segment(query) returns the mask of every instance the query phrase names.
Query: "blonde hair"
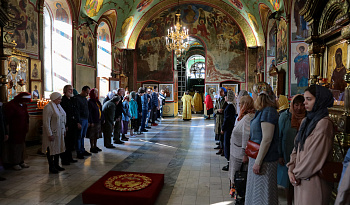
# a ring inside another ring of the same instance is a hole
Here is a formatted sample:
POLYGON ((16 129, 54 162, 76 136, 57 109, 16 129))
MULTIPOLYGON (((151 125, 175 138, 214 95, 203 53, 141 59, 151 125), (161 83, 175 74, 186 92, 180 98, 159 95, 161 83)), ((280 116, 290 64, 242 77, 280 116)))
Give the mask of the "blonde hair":
POLYGON ((254 102, 253 98, 248 95, 249 96, 244 96, 240 97, 240 107, 241 109, 250 110, 255 108, 254 106, 254 102))
POLYGON ((276 99, 271 100, 268 96, 264 94, 260 94, 255 101, 254 104, 255 109, 260 111, 261 110, 267 107, 272 107, 278 109, 279 105, 278 107, 278 101, 277 103, 276 99))

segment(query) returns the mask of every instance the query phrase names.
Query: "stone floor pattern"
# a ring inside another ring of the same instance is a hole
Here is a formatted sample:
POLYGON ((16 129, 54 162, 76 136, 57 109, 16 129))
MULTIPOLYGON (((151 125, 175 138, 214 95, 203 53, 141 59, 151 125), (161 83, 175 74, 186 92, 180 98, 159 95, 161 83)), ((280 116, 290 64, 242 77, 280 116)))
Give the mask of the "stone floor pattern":
MULTIPOLYGON (((28 158, 26 162, 31 167, 20 171, 7 170, 1 175, 8 180, 0 182, 0 205, 11 204, 41 204, 49 205, 67 204, 72 205, 83 204, 81 193, 110 170, 155 173, 165 174, 165 184, 156 202, 157 205, 178 205, 182 204, 195 205, 234 205, 234 199, 229 196, 229 182, 227 172, 221 170, 227 163, 224 157, 216 155, 214 136, 214 120, 204 120, 201 115, 194 115, 191 121, 183 121, 179 118, 166 118, 148 132, 132 138, 123 145, 119 145, 114 149, 107 149, 103 147, 103 139, 98 139, 98 145, 103 151, 86 158, 68 166, 63 166, 66 170, 57 174, 49 174, 47 160, 43 155, 35 154, 40 146, 34 146, 27 148, 28 158)), ((279 190, 279 198, 280 204, 286 204, 283 191, 279 190)), ((85 139, 85 148, 89 151, 89 141, 85 139)))

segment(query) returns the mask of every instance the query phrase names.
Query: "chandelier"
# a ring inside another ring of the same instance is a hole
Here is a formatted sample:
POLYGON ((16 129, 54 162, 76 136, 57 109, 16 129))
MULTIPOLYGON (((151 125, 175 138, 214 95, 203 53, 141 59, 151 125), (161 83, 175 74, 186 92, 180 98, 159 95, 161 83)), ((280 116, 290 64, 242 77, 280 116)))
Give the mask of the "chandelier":
POLYGON ((174 30, 172 26, 169 31, 169 28, 168 30, 168 34, 166 37, 166 46, 169 52, 170 51, 174 51, 176 56, 179 57, 180 57, 182 53, 188 51, 189 47, 189 41, 188 28, 187 30, 184 26, 181 31, 182 24, 181 26, 180 21, 180 13, 178 13, 176 15, 177 17, 177 21, 175 25, 174 26, 174 30))

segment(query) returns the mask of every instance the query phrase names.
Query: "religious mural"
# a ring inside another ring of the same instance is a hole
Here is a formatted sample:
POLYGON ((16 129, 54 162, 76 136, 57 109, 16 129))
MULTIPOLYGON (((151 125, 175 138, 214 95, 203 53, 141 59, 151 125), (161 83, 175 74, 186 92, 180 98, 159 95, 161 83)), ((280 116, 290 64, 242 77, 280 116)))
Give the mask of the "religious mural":
POLYGON ((84 24, 76 31, 77 43, 77 62, 82 64, 86 64, 91 66, 95 66, 95 57, 96 49, 95 40, 92 32, 89 27, 84 24))
POLYGON ((281 5, 280 6, 280 1, 282 0, 269 0, 270 3, 277 12, 279 10, 281 5))
POLYGON ((134 17, 133 16, 129 16, 127 19, 125 19, 122 25, 121 32, 121 34, 123 38, 126 37, 126 36, 130 31, 133 25, 134 19, 134 17))
POLYGON ((113 55, 114 70, 116 74, 121 74, 123 69, 123 60, 125 60, 124 57, 123 49, 120 49, 116 46, 114 46, 113 55))
POLYGON ((97 14, 101 8, 103 3, 103 0, 87 0, 84 8, 86 9, 86 12, 89 17, 93 17, 97 15, 97 14))
POLYGON ((149 6, 153 1, 154 0, 141 0, 139 4, 138 4, 136 9, 137 9, 138 12, 141 12, 149 6))
POLYGON ((309 71, 309 66, 308 49, 308 45, 302 42, 298 43, 292 43, 291 46, 291 64, 290 77, 291 75, 290 82, 290 92, 291 96, 302 93, 304 93, 304 90, 308 87, 309 71))
POLYGON ((276 68, 276 66, 275 57, 267 57, 266 60, 266 69, 267 71, 265 75, 266 78, 265 81, 266 82, 269 84, 271 84, 271 76, 269 74, 270 71, 276 68))
POLYGON ((111 43, 110 34, 109 28, 107 24, 105 22, 101 22, 99 25, 98 32, 98 40, 100 41, 104 41, 110 43, 111 43))
POLYGON ((345 66, 347 61, 348 52, 347 54, 347 44, 345 41, 344 43, 340 43, 329 47, 328 52, 328 62, 327 79, 331 89, 333 90, 333 94, 335 97, 335 93, 338 93, 335 98, 337 100, 343 100, 343 96, 345 88, 346 88, 347 84, 344 79, 344 75, 346 74, 346 70, 345 66))
POLYGON ((13 39, 17 43, 16 48, 26 53, 37 55, 38 53, 38 14, 33 4, 27 0, 10 0, 8 4, 8 13, 9 17, 14 19, 19 20, 19 24, 15 25, 15 29, 9 29, 5 27, 5 32, 7 32, 4 37, 5 41, 11 42, 13 39))
POLYGON ((233 5, 239 9, 242 9, 243 7, 243 5, 241 1, 239 0, 229 0, 233 5))
POLYGON ((308 36, 308 29, 307 22, 305 21, 303 16, 299 14, 300 11, 304 6, 306 2, 306 0, 295 0, 292 5, 291 20, 291 41, 298 41, 306 39, 308 36))
POLYGON ((271 57, 275 57, 276 53, 276 36, 277 28, 276 21, 272 20, 271 19, 268 23, 267 38, 267 56, 271 57))
POLYGON ((253 26, 255 31, 258 33, 259 31, 259 26, 257 21, 255 17, 255 16, 249 13, 248 12, 248 17, 250 22, 253 26))
POLYGON ((288 41, 287 36, 288 38, 287 31, 287 25, 286 21, 282 18, 280 21, 278 28, 277 37, 277 57, 277 64, 287 61, 288 45, 287 46, 288 41))
POLYGON ((181 17, 181 22, 182 26, 188 28, 190 36, 196 36, 201 39, 206 46, 207 50, 206 82, 216 82, 228 80, 241 82, 245 82, 245 52, 246 46, 244 37, 240 29, 232 19, 218 10, 209 6, 194 4, 184 4, 169 9, 162 12, 155 17, 150 22, 141 33, 138 43, 138 66, 138 81, 143 81, 149 79, 172 81, 172 65, 171 54, 165 47, 164 37, 167 29, 174 25, 175 21, 175 12, 180 9, 181 17))

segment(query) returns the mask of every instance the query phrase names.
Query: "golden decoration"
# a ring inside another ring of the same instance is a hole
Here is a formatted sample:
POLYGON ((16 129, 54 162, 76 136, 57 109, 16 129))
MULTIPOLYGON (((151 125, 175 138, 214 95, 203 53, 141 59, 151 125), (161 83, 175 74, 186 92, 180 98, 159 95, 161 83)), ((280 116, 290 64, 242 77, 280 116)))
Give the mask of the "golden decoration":
POLYGON ((111 190, 118 191, 135 191, 143 189, 147 187, 152 183, 152 179, 144 175, 138 174, 122 174, 124 175, 119 175, 110 177, 105 181, 104 186, 109 189, 111 190))
POLYGON ((37 101, 37 108, 40 109, 44 109, 44 107, 51 101, 43 98, 38 100, 37 101))

